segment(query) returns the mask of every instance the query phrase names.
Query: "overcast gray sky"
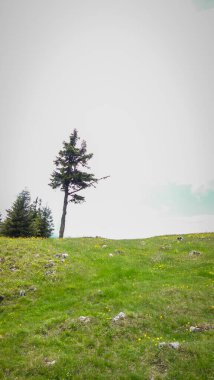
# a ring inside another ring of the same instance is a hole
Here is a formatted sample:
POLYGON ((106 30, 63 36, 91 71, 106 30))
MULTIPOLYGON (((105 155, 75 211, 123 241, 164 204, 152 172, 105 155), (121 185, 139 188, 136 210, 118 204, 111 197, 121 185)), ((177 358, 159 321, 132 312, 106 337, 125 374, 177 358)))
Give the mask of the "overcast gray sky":
POLYGON ((111 175, 110 179, 99 184, 96 190, 92 189, 85 191, 86 203, 79 205, 70 205, 68 210, 65 236, 94 236, 99 235, 112 238, 144 237, 162 234, 214 231, 214 176, 213 172, 214 152, 213 146, 214 134, 214 1, 206 0, 53 0, 0 0, 0 144, 1 212, 9 208, 19 192, 27 186, 33 198, 38 195, 52 208, 56 231, 59 227, 62 208, 63 193, 48 186, 50 175, 54 168, 53 160, 73 129, 77 128, 81 138, 86 140, 89 152, 95 153, 90 167, 97 176, 111 175))

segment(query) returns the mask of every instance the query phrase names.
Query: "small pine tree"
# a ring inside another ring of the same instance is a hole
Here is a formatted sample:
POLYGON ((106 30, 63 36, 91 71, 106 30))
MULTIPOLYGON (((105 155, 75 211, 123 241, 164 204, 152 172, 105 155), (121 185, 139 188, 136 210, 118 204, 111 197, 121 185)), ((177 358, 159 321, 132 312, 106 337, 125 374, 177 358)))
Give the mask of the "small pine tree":
POLYGON ((40 223, 41 206, 42 200, 37 197, 35 201, 32 204, 30 208, 30 221, 31 219, 30 227, 30 232, 31 236, 40 237, 41 235, 41 230, 40 226, 41 222, 40 223))
POLYGON ((2 215, 0 212, 0 237, 2 234, 2 215))
POLYGON ((16 200, 13 204, 11 208, 12 209, 6 210, 7 214, 5 221, 2 224, 2 234, 6 236, 15 237, 25 237, 30 236, 30 213, 29 215, 30 207, 30 195, 29 191, 25 190, 23 190, 18 196, 16 200))
POLYGON ((50 237, 54 229, 53 224, 53 220, 51 211, 47 206, 43 208, 42 207, 41 214, 41 236, 46 238, 50 237))
POLYGON ((5 220, 2 224, 2 228, 1 229, 2 235, 13 237, 28 237, 32 236, 39 237, 45 237, 47 238, 51 236, 53 229, 53 220, 52 216, 51 211, 48 207, 42 207, 42 201, 37 197, 35 201, 30 205, 30 194, 27 190, 23 190, 18 196, 16 200, 12 205, 11 209, 7 210, 7 215, 5 220))
POLYGON ((108 177, 104 177, 99 179, 94 176, 95 175, 84 170, 86 169, 90 169, 88 165, 88 161, 93 157, 93 153, 87 153, 87 149, 86 142, 83 140, 79 148, 77 145, 79 139, 77 129, 74 129, 69 138, 69 142, 63 142, 63 149, 59 151, 59 155, 54 162, 56 167, 51 176, 51 181, 49 185, 54 189, 59 188, 64 192, 64 199, 63 210, 61 220, 61 224, 59 233, 59 237, 63 238, 65 226, 65 222, 68 202, 79 203, 83 202, 86 198, 77 194, 80 191, 92 186, 95 187, 99 180, 107 178, 108 177))
POLYGON ((46 206, 47 207, 42 207, 42 200, 37 198, 35 202, 32 204, 31 209, 31 232, 32 236, 39 237, 46 237, 46 238, 50 237, 54 228, 53 227, 53 220, 51 210, 46 206))

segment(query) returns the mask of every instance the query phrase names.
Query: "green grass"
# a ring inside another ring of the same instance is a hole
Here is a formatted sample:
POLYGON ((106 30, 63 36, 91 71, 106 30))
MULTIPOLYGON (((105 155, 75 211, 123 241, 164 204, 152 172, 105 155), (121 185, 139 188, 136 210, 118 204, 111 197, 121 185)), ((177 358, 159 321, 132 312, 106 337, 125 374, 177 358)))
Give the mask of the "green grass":
POLYGON ((1 303, 0 346, 0 379, 39 379, 60 380, 73 379, 86 380, 104 379, 151 380, 149 379, 196 380, 213 379, 214 369, 213 351, 214 343, 214 329, 195 333, 189 331, 189 326, 212 325, 214 310, 213 288, 214 282, 213 256, 214 244, 214 234, 185 235, 183 241, 177 241, 177 236, 166 236, 137 240, 110 240, 99 238, 65 239, 18 239, 0 238, 1 276, 1 294, 5 297, 1 303), (181 344, 178 350, 168 347, 158 348, 158 342, 170 342, 177 341, 181 344), (124 320, 113 323, 112 318, 122 311, 128 316, 124 320), (67 251, 69 256, 63 263, 53 255, 67 251), (89 316, 92 320, 86 324, 79 322, 79 316, 89 316), (52 268, 44 268, 51 258, 57 264, 52 268), (202 253, 198 256, 189 256, 190 250, 197 250, 202 253), (49 270, 54 270, 56 274, 48 275, 44 274, 49 270), (26 296, 20 296, 20 290, 26 290, 26 296), (115 250, 121 250, 123 254, 115 254, 115 250), (47 365, 48 361, 55 361, 54 365, 47 365), (28 290, 33 285, 37 290, 28 290), (12 272, 11 267, 18 269, 12 272), (113 257, 108 256, 113 252, 113 257))

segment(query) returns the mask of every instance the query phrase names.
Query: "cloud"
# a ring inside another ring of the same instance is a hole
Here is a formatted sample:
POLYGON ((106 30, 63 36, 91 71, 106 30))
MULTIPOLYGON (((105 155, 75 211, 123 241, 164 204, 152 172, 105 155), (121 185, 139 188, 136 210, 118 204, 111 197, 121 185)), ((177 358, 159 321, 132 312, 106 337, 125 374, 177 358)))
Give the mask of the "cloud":
POLYGON ((204 186, 196 189, 190 184, 179 185, 174 183, 169 184, 155 189, 150 193, 149 202, 152 207, 161 210, 165 214, 180 216, 209 215, 214 214, 214 184, 212 183, 208 186, 204 186))

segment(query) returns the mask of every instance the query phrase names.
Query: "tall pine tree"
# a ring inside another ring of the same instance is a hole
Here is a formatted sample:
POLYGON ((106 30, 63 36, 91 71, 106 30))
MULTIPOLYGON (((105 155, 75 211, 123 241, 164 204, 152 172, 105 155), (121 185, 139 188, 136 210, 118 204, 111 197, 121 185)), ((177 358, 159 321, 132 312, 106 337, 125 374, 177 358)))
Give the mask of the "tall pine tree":
POLYGON ((56 167, 51 176, 51 181, 49 185, 54 189, 59 188, 64 192, 64 198, 62 215, 61 220, 61 224, 59 234, 59 238, 63 238, 64 234, 65 224, 67 209, 68 202, 76 203, 80 203, 84 201, 86 197, 78 195, 77 193, 91 186, 95 187, 99 180, 107 178, 107 176, 102 178, 96 178, 94 174, 88 172, 84 169, 91 169, 88 165, 88 161, 93 157, 93 153, 87 153, 87 146, 84 140, 81 143, 79 147, 77 146, 79 138, 78 133, 75 128, 71 134, 68 142, 63 142, 63 149, 59 151, 59 154, 54 162, 56 167))

